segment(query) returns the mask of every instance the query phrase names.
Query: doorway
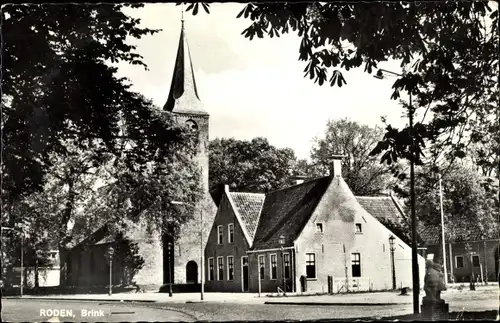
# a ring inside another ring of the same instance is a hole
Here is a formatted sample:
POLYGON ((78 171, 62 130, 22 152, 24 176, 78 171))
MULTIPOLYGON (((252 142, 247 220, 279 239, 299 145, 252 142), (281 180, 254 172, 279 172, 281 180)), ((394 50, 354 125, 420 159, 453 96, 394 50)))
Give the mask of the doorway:
POLYGON ((248 256, 245 256, 241 258, 242 268, 242 291, 244 292, 248 292, 249 290, 249 271, 248 260, 248 256))
POLYGON ((196 262, 194 261, 189 261, 186 266, 186 283, 189 284, 196 284, 198 279, 198 266, 196 262))

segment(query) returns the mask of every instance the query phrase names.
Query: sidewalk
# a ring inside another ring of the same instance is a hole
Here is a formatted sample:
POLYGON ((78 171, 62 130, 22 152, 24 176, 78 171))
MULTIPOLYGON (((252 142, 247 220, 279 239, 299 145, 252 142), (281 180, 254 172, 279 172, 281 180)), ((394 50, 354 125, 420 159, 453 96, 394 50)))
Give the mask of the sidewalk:
MULTIPOLYGON (((141 293, 116 293, 111 296, 104 294, 49 295, 41 296, 25 295, 22 299, 65 300, 117 302, 175 303, 231 303, 250 304, 327 305, 336 305, 355 306, 370 305, 374 306, 412 304, 413 300, 411 291, 406 296, 400 295, 398 291, 391 291, 389 292, 355 293, 345 294, 323 295, 302 295, 295 293, 289 293, 287 297, 272 297, 262 293, 260 298, 257 294, 249 293, 204 293, 204 301, 200 301, 200 293, 179 293, 169 297, 168 293, 151 292, 141 293)), ((459 290, 451 288, 442 293, 442 298, 449 302, 454 303, 458 301, 467 303, 473 300, 482 300, 486 301, 497 300, 499 296, 498 285, 492 285, 488 286, 481 286, 475 291, 471 291, 467 289, 459 290)), ((420 299, 426 294, 421 290, 420 299)))
POLYGON ((388 292, 353 294, 319 295, 296 295, 291 294, 287 297, 273 297, 248 293, 204 293, 204 301, 200 301, 200 293, 179 293, 169 297, 168 293, 147 292, 145 293, 117 293, 110 296, 106 294, 88 294, 66 295, 49 295, 43 296, 25 295, 22 299, 64 300, 115 302, 133 302, 156 303, 233 303, 256 304, 290 304, 313 305, 380 305, 403 304, 410 304, 412 300, 411 296, 401 296, 396 292, 388 292))

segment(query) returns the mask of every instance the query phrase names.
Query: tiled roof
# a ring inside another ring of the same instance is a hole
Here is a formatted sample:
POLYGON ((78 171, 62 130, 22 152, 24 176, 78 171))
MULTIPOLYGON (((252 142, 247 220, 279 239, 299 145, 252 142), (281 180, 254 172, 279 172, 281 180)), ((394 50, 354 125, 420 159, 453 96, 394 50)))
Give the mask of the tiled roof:
POLYGON ((279 236, 284 235, 287 237, 286 246, 290 246, 300 233, 314 211, 317 205, 331 181, 331 177, 323 177, 280 190, 268 193, 265 198, 253 245, 253 249, 260 249, 273 248, 278 246, 279 236))
POLYGON ((399 238, 407 244, 411 244, 411 234, 408 220, 395 199, 391 196, 376 196, 378 197, 357 196, 356 198, 358 202, 364 209, 395 234, 399 238))
POLYGON ((232 192, 228 194, 230 194, 233 201, 238 212, 241 217, 243 224, 246 228, 251 240, 254 238, 257 227, 259 221, 259 217, 265 197, 265 194, 251 193, 232 192))
POLYGON ((364 197, 356 196, 358 202, 366 211, 379 220, 389 220, 394 222, 398 222, 405 219, 404 214, 399 210, 397 206, 393 200, 391 196, 370 197, 362 196, 364 197))

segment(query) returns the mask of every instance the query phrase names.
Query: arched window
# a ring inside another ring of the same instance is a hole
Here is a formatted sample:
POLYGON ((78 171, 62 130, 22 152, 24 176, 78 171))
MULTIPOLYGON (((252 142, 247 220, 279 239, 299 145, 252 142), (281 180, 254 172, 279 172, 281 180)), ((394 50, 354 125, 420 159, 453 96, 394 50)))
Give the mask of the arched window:
POLYGON ((196 262, 194 261, 189 261, 186 265, 186 283, 192 283, 196 284, 198 280, 198 266, 196 262))

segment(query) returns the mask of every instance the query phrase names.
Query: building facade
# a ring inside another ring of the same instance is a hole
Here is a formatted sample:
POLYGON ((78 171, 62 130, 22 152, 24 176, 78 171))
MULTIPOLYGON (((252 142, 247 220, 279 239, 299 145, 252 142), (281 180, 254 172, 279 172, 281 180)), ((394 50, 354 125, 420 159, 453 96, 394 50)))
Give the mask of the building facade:
MULTIPOLYGON (((490 282, 499 280, 499 263, 498 265, 499 253, 500 239, 492 237, 483 237, 476 235, 468 239, 460 239, 455 241, 447 238, 445 242, 445 249, 446 267, 448 275, 448 282, 470 282, 472 276, 476 282, 490 282)), ((426 242, 426 252, 428 257, 442 259, 443 249, 439 239, 441 239, 441 230, 437 227, 426 227, 424 235, 426 242)))
MULTIPOLYGON (((411 248, 364 208, 353 194, 341 176, 340 159, 335 157, 330 176, 307 181, 284 189, 265 194, 238 193, 230 192, 227 186, 216 204, 219 206, 205 251, 207 290, 218 292, 262 292, 271 293, 279 290, 316 292, 366 290, 382 290, 396 288, 412 286, 411 259, 411 248), (234 238, 229 238, 226 232, 234 232, 234 238)), ((425 271, 424 258, 419 255, 421 287, 425 271)), ((393 208, 386 212, 391 212, 398 207, 393 202, 393 208)))

